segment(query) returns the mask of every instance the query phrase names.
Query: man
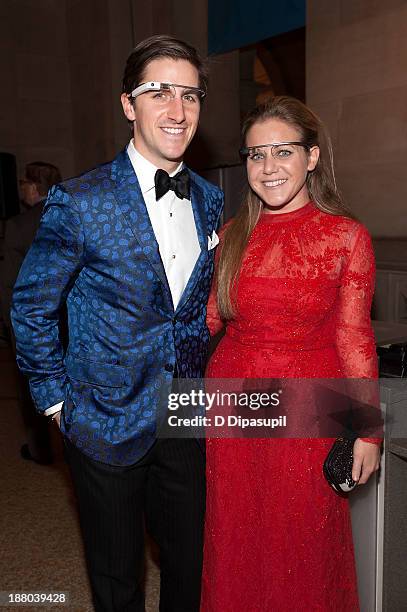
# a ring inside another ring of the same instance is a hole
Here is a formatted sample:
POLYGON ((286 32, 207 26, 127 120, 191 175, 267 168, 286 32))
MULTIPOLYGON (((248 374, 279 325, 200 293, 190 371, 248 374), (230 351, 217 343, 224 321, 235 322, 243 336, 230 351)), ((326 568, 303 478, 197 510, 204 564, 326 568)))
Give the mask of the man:
MULTIPOLYGON (((2 289, 1 293, 3 310, 3 318, 10 334, 13 348, 15 344, 10 321, 10 312, 12 293, 20 268, 38 229, 46 196, 51 187, 61 181, 61 175, 59 169, 52 164, 40 161, 26 164, 24 178, 20 180, 20 192, 22 213, 7 220, 4 243, 4 259, 2 269, 2 289)), ((21 456, 27 460, 32 460, 40 464, 48 464, 52 462, 52 452, 47 420, 37 414, 31 398, 26 378, 20 374, 18 388, 20 409, 27 432, 28 442, 21 446, 21 456)))
POLYGON ((142 586, 143 548, 143 522, 160 547, 161 610, 178 612, 199 610, 204 506, 204 460, 201 446, 193 439, 157 439, 157 427, 164 419, 167 400, 174 376, 193 378, 202 375, 209 334, 205 324, 206 305, 213 269, 213 248, 223 200, 221 192, 183 166, 183 156, 196 131, 207 80, 205 69, 195 49, 169 36, 155 36, 139 44, 126 61, 121 100, 126 117, 133 125, 133 140, 114 161, 57 187, 48 198, 38 236, 21 272, 15 291, 13 318, 21 369, 30 376, 31 388, 39 411, 55 414, 64 437, 67 456, 76 489, 95 609, 99 611, 145 610, 142 586), (65 357, 58 340, 57 325, 59 310, 66 299, 68 309, 69 346, 65 357))

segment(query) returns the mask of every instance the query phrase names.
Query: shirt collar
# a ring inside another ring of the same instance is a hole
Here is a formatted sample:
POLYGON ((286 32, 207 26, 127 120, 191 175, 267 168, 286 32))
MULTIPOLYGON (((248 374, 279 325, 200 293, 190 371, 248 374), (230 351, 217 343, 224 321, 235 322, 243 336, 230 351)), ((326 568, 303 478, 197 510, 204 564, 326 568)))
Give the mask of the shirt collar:
MULTIPOLYGON (((131 139, 127 148, 127 152, 136 175, 143 195, 155 187, 155 174, 158 168, 139 153, 135 147, 133 139, 131 139)), ((172 172, 168 174, 173 176, 182 169, 183 163, 182 161, 177 168, 172 172)))

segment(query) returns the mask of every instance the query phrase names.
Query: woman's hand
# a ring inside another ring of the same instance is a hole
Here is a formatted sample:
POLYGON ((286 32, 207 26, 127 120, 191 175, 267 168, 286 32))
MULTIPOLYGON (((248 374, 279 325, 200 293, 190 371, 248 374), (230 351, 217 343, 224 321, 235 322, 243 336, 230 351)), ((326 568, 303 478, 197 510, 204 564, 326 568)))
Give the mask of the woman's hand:
POLYGON ((377 444, 369 443, 357 438, 354 444, 353 455, 352 479, 357 482, 359 485, 367 482, 372 473, 378 470, 380 465, 380 448, 377 444))

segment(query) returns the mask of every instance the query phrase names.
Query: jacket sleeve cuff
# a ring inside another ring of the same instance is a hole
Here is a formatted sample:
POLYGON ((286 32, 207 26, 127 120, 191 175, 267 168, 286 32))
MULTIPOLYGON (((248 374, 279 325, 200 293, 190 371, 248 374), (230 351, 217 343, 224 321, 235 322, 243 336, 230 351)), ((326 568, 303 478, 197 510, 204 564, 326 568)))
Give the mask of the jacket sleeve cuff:
MULTIPOLYGON (((30 389, 37 411, 42 414, 53 414, 49 410, 62 402, 65 397, 67 378, 65 372, 63 375, 55 378, 43 379, 38 382, 30 381, 30 389)), ((56 412, 57 410, 52 411, 56 412)))

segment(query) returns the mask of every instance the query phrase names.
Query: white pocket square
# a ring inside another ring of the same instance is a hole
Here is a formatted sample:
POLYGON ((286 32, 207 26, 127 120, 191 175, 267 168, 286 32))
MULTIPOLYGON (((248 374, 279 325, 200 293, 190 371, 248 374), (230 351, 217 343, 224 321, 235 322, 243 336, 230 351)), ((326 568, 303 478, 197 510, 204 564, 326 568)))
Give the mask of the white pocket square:
POLYGON ((212 236, 208 236, 208 251, 211 250, 217 246, 219 242, 219 238, 215 231, 213 231, 212 234, 212 236))

